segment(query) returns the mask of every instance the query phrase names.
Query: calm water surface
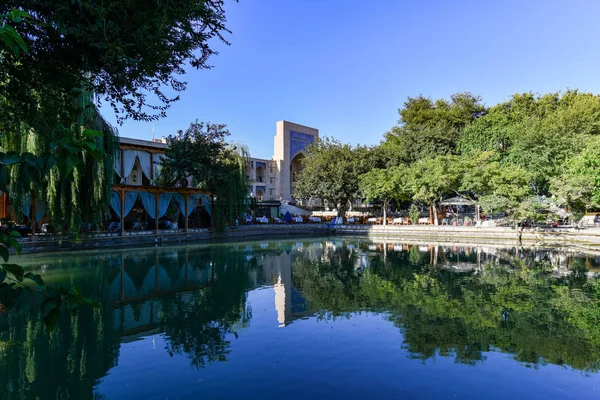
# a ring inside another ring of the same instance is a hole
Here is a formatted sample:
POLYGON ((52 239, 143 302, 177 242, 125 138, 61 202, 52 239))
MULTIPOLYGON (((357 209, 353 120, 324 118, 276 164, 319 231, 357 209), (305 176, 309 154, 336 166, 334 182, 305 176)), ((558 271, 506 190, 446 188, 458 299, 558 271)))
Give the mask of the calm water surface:
POLYGON ((430 244, 377 243, 356 239, 310 239, 303 240, 251 242, 205 246, 165 247, 21 259, 21 263, 42 274, 47 283, 78 286, 87 296, 100 300, 103 309, 83 309, 75 316, 64 314, 57 330, 47 334, 35 298, 0 318, 0 398, 5 399, 320 399, 567 399, 600 399, 600 283, 595 276, 599 270, 598 256, 546 250, 524 250, 483 247, 447 247, 430 244))

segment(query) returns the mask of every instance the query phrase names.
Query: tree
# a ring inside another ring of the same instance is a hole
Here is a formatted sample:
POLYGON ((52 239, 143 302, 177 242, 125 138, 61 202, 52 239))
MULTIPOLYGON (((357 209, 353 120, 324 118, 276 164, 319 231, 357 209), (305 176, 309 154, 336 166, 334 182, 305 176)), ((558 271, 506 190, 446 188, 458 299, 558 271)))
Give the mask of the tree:
POLYGON ((461 154, 469 154, 480 151, 493 151, 499 154, 503 163, 515 164, 528 171, 533 181, 529 184, 537 195, 545 195, 549 194, 549 182, 552 177, 562 174, 567 160, 580 152, 588 137, 600 134, 600 96, 570 90, 563 93, 551 93, 537 96, 530 93, 513 95, 508 101, 492 107, 485 116, 474 121, 466 127, 458 145, 461 154))
POLYGON ((429 158, 433 155, 455 154, 457 144, 464 128, 476 118, 484 114, 486 109, 481 104, 480 98, 469 93, 459 93, 451 96, 451 101, 440 99, 435 101, 421 96, 410 98, 404 103, 404 107, 399 110, 400 118, 399 124, 386 133, 382 146, 391 164, 410 163, 423 158, 429 158))
POLYGON ((459 194, 463 196, 468 197, 476 203, 478 207, 483 207, 485 212, 493 215, 494 211, 513 208, 523 199, 530 195, 529 184, 530 175, 525 170, 513 165, 504 165, 500 162, 498 153, 488 151, 457 156, 457 165, 454 171, 460 178, 459 194))
POLYGON ((594 137, 588 141, 582 152, 568 160, 566 169, 561 175, 551 179, 551 192, 568 206, 569 210, 573 213, 576 220, 580 219, 584 215, 587 208, 595 205, 600 204, 600 137, 594 137))
POLYGON ((398 166, 385 169, 379 168, 375 168, 359 176, 359 184, 361 191, 368 203, 378 199, 381 203, 383 211, 383 224, 387 226, 387 210, 390 206, 392 201, 397 200, 407 200, 409 196, 406 179, 406 168, 398 166))
MULTIPOLYGON (((0 165, 0 189, 10 193, 19 219, 24 204, 35 203, 40 200, 47 206, 49 219, 56 230, 78 234, 82 223, 99 226, 104 219, 114 175, 114 156, 117 149, 116 131, 100 115, 90 93, 81 90, 67 95, 59 89, 49 91, 53 94, 48 98, 38 96, 47 89, 45 82, 33 80, 25 83, 12 91, 0 91, 0 150, 11 155, 12 163, 5 168, 0 165), (33 92, 26 94, 19 91, 28 85, 41 85, 33 92), (22 96, 30 103, 31 112, 13 96, 22 96), (77 114, 71 114, 60 107, 78 109, 77 114), (52 104, 59 104, 57 109, 52 104)), ((38 43, 32 41, 33 35, 26 36, 30 45, 21 37, 20 30, 49 28, 22 9, 9 9, 6 14, 0 14, 0 41, 6 46, 0 46, 0 66, 8 63, 17 72, 32 57, 38 43)), ((0 85, 10 85, 12 77, 7 76, 0 85)), ((35 219, 36 210, 31 210, 31 219, 35 219)), ((0 72, 8 74, 12 69, 7 69, 0 72)), ((56 79, 55 75, 44 79, 56 79)))
POLYGON ((429 205, 433 212, 434 224, 438 225, 438 218, 437 207, 444 194, 451 192, 456 193, 460 183, 460 177, 456 169, 456 156, 439 156, 435 158, 419 160, 410 166, 408 173, 408 187, 413 196, 413 200, 421 201, 429 205))
MULTIPOLYGON (((11 249, 20 254, 22 245, 16 240, 18 233, 8 233, 4 231, 0 233, 0 256, 4 262, 0 266, 0 306, 8 308, 17 306, 29 297, 34 297, 32 282, 38 287, 44 299, 42 305, 42 317, 48 329, 53 330, 57 324, 62 310, 69 310, 72 314, 76 314, 78 305, 83 304, 99 307, 99 304, 86 298, 72 285, 70 290, 63 287, 53 288, 47 286, 40 275, 27 272, 19 265, 8 263, 11 249)), ((102 136, 101 132, 82 131, 83 140, 77 141, 62 140, 52 144, 54 151, 65 153, 59 160, 54 153, 41 158, 31 153, 25 152, 20 153, 13 151, 0 152, 0 189, 8 194, 10 186, 28 189, 42 186, 44 174, 52 169, 59 170, 66 180, 73 180, 73 170, 81 165, 81 156, 86 152, 97 152, 96 143, 93 138, 102 136), (16 171, 16 177, 11 178, 10 174, 11 170, 16 171)), ((20 35, 10 26, 3 21, 0 27, 0 40, 12 55, 18 57, 21 52, 27 52, 27 46, 20 35)), ((22 12, 13 11, 0 17, 18 23, 29 16, 22 12)), ((0 60, 4 49, 0 46, 0 60)))
POLYGON ((384 142, 382 146, 389 160, 390 165, 410 164, 421 159, 429 158, 433 155, 450 155, 455 153, 456 143, 460 136, 460 132, 456 128, 447 126, 443 124, 413 127, 395 127, 389 132, 385 136, 384 142))
POLYGON ((303 162, 301 171, 297 179, 294 191, 294 196, 299 199, 320 198, 328 201, 338 208, 338 216, 344 216, 348 202, 360 197, 359 176, 370 169, 369 160, 370 150, 366 147, 359 146, 355 148, 330 138, 324 138, 309 147, 303 162))
POLYGON ((204 190, 216 196, 218 200, 214 213, 220 216, 217 220, 221 224, 234 219, 240 217, 244 210, 244 204, 248 193, 247 180, 245 173, 245 168, 248 162, 248 153, 246 148, 242 146, 234 146, 227 143, 226 139, 230 134, 225 124, 214 124, 195 121, 184 131, 179 131, 177 135, 172 135, 167 138, 167 149, 164 157, 161 161, 161 171, 157 183, 163 186, 187 186, 190 177, 193 186, 204 190))
POLYGON ((511 165, 507 165, 498 169, 495 174, 490 177, 490 191, 479 197, 479 202, 486 213, 492 214, 496 211, 503 210, 510 212, 515 212, 521 204, 521 202, 531 196, 530 182, 531 178, 526 171, 519 167, 511 165))
POLYGON ((440 124, 461 130, 474 119, 485 113, 485 109, 481 102, 480 97, 470 94, 469 92, 452 94, 450 101, 439 99, 434 101, 421 95, 415 98, 409 97, 405 103, 403 108, 399 110, 401 125, 405 126, 409 128, 440 125, 440 124))
POLYGON ((129 1, 106 0, 100 3, 90 0, 72 2, 48 0, 6 0, 0 6, 0 14, 6 14, 12 10, 21 10, 33 16, 33 22, 14 26, 18 34, 29 40, 29 52, 16 63, 13 55, 0 53, 0 89, 7 101, 5 115, 15 111, 21 120, 31 122, 40 103, 47 111, 71 108, 70 99, 83 89, 92 92, 109 103, 120 119, 150 120, 165 116, 165 111, 179 96, 168 94, 185 90, 186 82, 180 80, 186 64, 198 69, 211 68, 207 60, 217 52, 208 44, 216 40, 228 44, 223 35, 227 30, 225 26, 224 0, 203 0, 166 2, 137 0, 129 1), (154 100, 147 99, 150 94, 154 100))
POLYGON ((221 164, 229 154, 226 139, 230 134, 225 124, 215 124, 200 122, 196 120, 184 131, 180 130, 177 134, 168 136, 166 140, 167 149, 161 161, 161 172, 158 183, 164 186, 187 185, 187 178, 191 177, 195 182, 194 186, 201 187, 209 191, 215 190, 221 164))

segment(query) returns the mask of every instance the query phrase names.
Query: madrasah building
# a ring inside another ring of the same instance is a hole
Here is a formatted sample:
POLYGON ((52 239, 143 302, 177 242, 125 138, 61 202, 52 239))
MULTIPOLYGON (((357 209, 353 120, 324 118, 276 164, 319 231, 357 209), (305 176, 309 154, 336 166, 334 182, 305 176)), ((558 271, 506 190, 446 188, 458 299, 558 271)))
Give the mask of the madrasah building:
MULTIPOLYGON (((278 121, 276 125, 276 133, 274 137, 273 159, 250 158, 246 171, 249 188, 249 196, 254 197, 258 200, 291 200, 296 177, 301 168, 301 163, 307 146, 317 141, 319 133, 317 129, 286 121, 278 121)), ((157 173, 156 165, 163 156, 166 149, 165 141, 159 139, 151 141, 121 137, 120 142, 121 156, 115 168, 120 178, 121 182, 130 186, 148 186, 157 173)))
POLYGON ((250 164, 247 168, 246 173, 249 183, 250 195, 260 200, 291 200, 296 177, 301 168, 301 162, 304 157, 304 153, 307 147, 318 140, 318 130, 313 128, 285 121, 277 121, 276 132, 274 139, 274 154, 272 160, 254 158, 250 158, 250 164))
MULTIPOLYGON (((188 187, 178 187, 162 188, 153 184, 160 173, 159 164, 167 148, 166 141, 162 139, 145 140, 123 137, 119 137, 120 149, 115 161, 115 182, 110 201, 112 211, 120 221, 118 229, 124 234, 126 223, 132 229, 142 229, 148 221, 139 228, 140 222, 133 221, 138 217, 129 216, 135 205, 141 203, 144 209, 155 222, 155 226, 158 232, 159 221, 167 212, 172 201, 178 203, 178 210, 185 210, 185 229, 188 229, 188 217, 195 206, 202 204, 208 213, 211 214, 211 201, 207 193, 199 189, 188 187)), ((313 128, 285 121, 279 121, 276 125, 276 133, 274 139, 273 159, 250 158, 246 171, 248 182, 248 195, 260 201, 277 200, 283 201, 292 199, 293 188, 296 177, 301 168, 301 161, 308 146, 318 140, 318 130, 313 128)), ((46 207, 37 200, 35 206, 24 207, 24 215, 38 225, 45 222, 46 207)), ((0 218, 16 218, 6 192, 0 196, 0 218)))

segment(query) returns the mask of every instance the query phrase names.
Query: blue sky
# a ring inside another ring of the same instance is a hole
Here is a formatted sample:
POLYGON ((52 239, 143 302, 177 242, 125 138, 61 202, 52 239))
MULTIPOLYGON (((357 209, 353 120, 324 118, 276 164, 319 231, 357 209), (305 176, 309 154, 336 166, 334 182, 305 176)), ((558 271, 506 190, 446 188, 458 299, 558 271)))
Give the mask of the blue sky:
MULTIPOLYGON (((283 119, 319 129, 321 136, 330 136, 352 144, 376 144, 398 120, 398 110, 408 96, 425 95, 433 98, 448 97, 454 92, 468 91, 481 96, 488 106, 509 98, 512 93, 529 91, 540 93, 575 88, 600 94, 600 1, 506 0, 501 1, 347 0, 241 0, 227 3, 227 25, 233 32, 227 36, 232 46, 214 45, 221 53, 209 60, 213 70, 190 70, 185 77, 189 84, 180 101, 171 107, 166 118, 155 123, 156 137, 165 136, 186 127, 195 119, 228 124, 232 140, 247 144, 253 157, 272 158, 275 122, 283 119)), ((121 136, 151 139, 153 124, 128 121, 118 128, 121 136)), ((114 115, 104 106, 103 114, 114 123, 114 115)))

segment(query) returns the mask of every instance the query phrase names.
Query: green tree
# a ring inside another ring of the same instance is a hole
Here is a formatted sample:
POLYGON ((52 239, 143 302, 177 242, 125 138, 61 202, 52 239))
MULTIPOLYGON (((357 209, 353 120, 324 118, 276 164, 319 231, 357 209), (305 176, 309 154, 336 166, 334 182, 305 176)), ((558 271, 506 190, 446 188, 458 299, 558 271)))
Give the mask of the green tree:
POLYGON ((187 186, 190 177, 193 187, 203 189, 217 198, 216 209, 212 211, 218 215, 217 222, 224 224, 240 217, 243 213, 248 192, 247 180, 245 174, 245 168, 248 162, 248 153, 246 148, 242 146, 233 146, 225 140, 230 134, 225 124, 214 124, 195 121, 187 129, 167 138, 167 147, 164 157, 161 161, 161 171, 157 183, 163 186, 187 186))
MULTIPOLYGON (((39 275, 27 272, 20 266, 9 262, 11 248, 19 255, 22 248, 16 238, 20 235, 14 233, 0 232, 0 256, 4 262, 0 266, 0 306, 10 308, 16 306, 25 301, 28 296, 32 297, 33 291, 30 284, 34 283, 40 290, 44 298, 42 305, 42 316, 47 328, 54 329, 61 315, 60 310, 69 310, 76 315, 78 305, 85 304, 97 307, 100 305, 86 298, 73 286, 70 290, 63 287, 54 288, 48 287, 39 275)), ((98 155, 96 144, 92 138, 102 136, 101 132, 82 131, 83 139, 78 141, 61 140, 52 144, 53 149, 58 152, 42 158, 27 152, 18 153, 14 151, 0 152, 0 191, 9 192, 9 185, 27 189, 42 186, 44 174, 52 169, 60 171, 66 180, 72 180, 74 169, 82 164, 81 159, 77 157, 78 153, 91 152, 96 159, 98 155), (11 169, 17 172, 16 178, 11 179, 10 174, 11 169), (57 154, 63 156, 58 159, 57 154)), ((8 48, 9 54, 18 57, 21 51, 27 52, 27 46, 20 35, 11 26, 7 25, 6 20, 17 23, 30 16, 20 11, 12 11, 5 15, 0 15, 2 22, 0 33, 0 39, 8 48)), ((0 61, 3 56, 4 47, 0 47, 0 61)))
POLYGON ((383 211, 383 224, 387 226, 387 210, 393 201, 405 200, 409 198, 407 183, 407 172, 406 167, 397 166, 385 169, 379 168, 375 168, 366 173, 359 176, 359 186, 364 197, 367 202, 378 200, 381 204, 383 211))
POLYGON ((551 192, 570 209, 577 221, 584 215, 587 208, 596 205, 600 204, 600 137, 593 137, 587 143, 582 152, 568 160, 566 169, 561 175, 551 179, 551 192))
POLYGON ((93 92, 108 103, 121 119, 129 117, 138 120, 149 120, 164 116, 169 105, 178 99, 176 93, 185 90, 186 82, 178 78, 185 73, 184 64, 199 69, 211 68, 207 60, 216 53, 212 45, 217 41, 228 44, 223 35, 226 31, 223 0, 201 0, 182 2, 149 2, 141 0, 127 1, 106 0, 100 3, 90 0, 73 2, 48 0, 6 0, 0 6, 0 15, 18 9, 34 16, 32 23, 13 26, 19 35, 29 40, 29 52, 16 63, 12 54, 0 53, 0 90, 7 103, 3 107, 5 116, 12 112, 22 121, 32 122, 39 111, 49 119, 52 110, 64 111, 74 108, 70 101, 83 89, 93 92))
POLYGON ((501 163, 499 155, 495 152, 483 151, 458 156, 456 166, 453 170, 459 178, 460 182, 458 193, 462 196, 467 197, 474 201, 478 207, 483 207, 485 212, 491 215, 496 211, 513 209, 525 198, 531 194, 530 188, 530 176, 525 170, 513 165, 501 163))
POLYGON ((404 107, 399 110, 400 118, 399 124, 386 133, 382 146, 390 164, 394 165, 403 163, 408 164, 423 158, 429 158, 435 155, 455 154, 456 146, 464 128, 472 121, 485 113, 485 109, 481 103, 480 98, 469 93, 459 93, 451 96, 450 102, 441 98, 435 102, 428 98, 421 96, 410 98, 404 103, 404 107))
POLYGON ((226 139, 230 134, 225 124, 215 124, 200 122, 196 120, 185 131, 179 130, 176 135, 171 135, 166 139, 167 149, 160 163, 161 171, 158 182, 162 186, 187 185, 187 178, 191 177, 196 185, 210 191, 215 190, 222 170, 222 162, 230 155, 226 139))
POLYGON ((531 196, 531 190, 529 185, 531 180, 530 175, 524 170, 517 166, 511 165, 507 165, 498 169, 496 174, 493 175, 490 180, 490 191, 486 194, 479 197, 479 202, 486 213, 492 214, 497 211, 504 210, 510 212, 514 212, 521 204, 521 202, 531 196))
POLYGON ((347 144, 343 144, 333 139, 324 138, 309 147, 299 175, 294 188, 294 196, 299 199, 319 198, 327 201, 337 207, 339 216, 343 217, 349 201, 360 198, 359 176, 371 169, 370 161, 371 149, 359 146, 354 148, 347 144))
POLYGON ((448 193, 456 193, 460 184, 460 177, 456 169, 456 156, 439 156, 435 158, 420 160, 411 165, 408 171, 408 187, 412 195, 413 200, 420 201, 430 206, 433 213, 434 224, 439 225, 437 210, 439 203, 444 195, 448 193))
POLYGON ((503 163, 518 165, 529 173, 531 180, 530 186, 537 195, 545 195, 549 193, 549 180, 563 173, 567 160, 580 152, 588 137, 600 134, 600 97, 587 93, 583 93, 575 90, 562 93, 551 93, 537 96, 530 93, 514 95, 509 101, 493 106, 485 116, 474 121, 466 127, 458 145, 461 153, 466 154, 481 151, 495 151, 500 155, 503 163))

